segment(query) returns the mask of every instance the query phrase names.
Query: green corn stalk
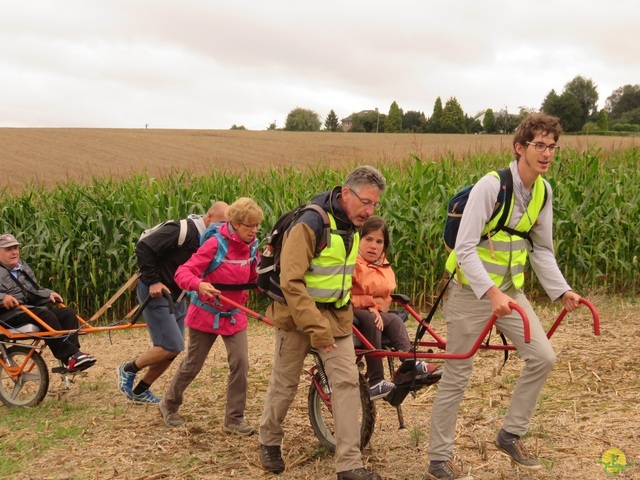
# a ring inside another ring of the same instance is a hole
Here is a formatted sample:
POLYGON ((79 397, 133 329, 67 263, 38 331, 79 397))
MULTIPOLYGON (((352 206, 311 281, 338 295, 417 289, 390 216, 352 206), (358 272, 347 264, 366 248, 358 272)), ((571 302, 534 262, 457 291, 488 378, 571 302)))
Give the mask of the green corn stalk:
MULTIPOLYGON (((14 233, 23 244, 22 256, 34 267, 41 282, 54 288, 83 315, 91 315, 136 271, 135 244, 142 230, 165 220, 182 218, 190 213, 204 213, 214 200, 230 202, 241 196, 253 197, 264 210, 263 237, 282 213, 310 200, 315 194, 339 185, 356 163, 333 169, 318 164, 304 169, 285 168, 235 173, 216 168, 197 176, 187 172, 172 171, 161 177, 153 177, 144 172, 122 180, 98 177, 84 184, 69 182, 43 192, 36 186, 28 186, 18 194, 0 191, 0 231, 14 233)), ((553 187, 555 247, 559 265, 574 289, 583 293, 599 290, 637 294, 640 284, 638 269, 640 250, 637 234, 640 221, 640 148, 604 152, 595 148, 584 152, 561 150, 546 178, 553 187)), ((419 306, 430 303, 443 272, 446 255, 441 236, 448 200, 458 189, 476 181, 488 171, 508 164, 510 159, 495 153, 470 152, 462 157, 447 153, 437 158, 422 159, 416 155, 397 161, 385 160, 376 165, 384 173, 388 184, 379 214, 389 222, 392 239, 389 255, 398 278, 398 291, 410 295, 419 306)), ((128 299, 112 309, 115 316, 123 315, 135 300, 128 299)), ((543 292, 534 278, 529 287, 534 294, 543 292)))

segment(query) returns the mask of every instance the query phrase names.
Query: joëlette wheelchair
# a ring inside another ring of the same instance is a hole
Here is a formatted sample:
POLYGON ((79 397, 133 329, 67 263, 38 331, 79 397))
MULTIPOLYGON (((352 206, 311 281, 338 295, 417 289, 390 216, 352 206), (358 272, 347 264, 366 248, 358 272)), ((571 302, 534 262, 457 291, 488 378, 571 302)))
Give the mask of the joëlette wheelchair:
MULTIPOLYGON (((393 302, 401 307, 400 313, 414 318, 418 324, 412 351, 408 352, 393 351, 386 347, 383 334, 383 349, 375 349, 354 325, 354 340, 356 363, 361 364, 365 356, 387 358, 389 371, 396 388, 384 399, 397 409, 400 428, 405 428, 401 405, 409 393, 414 394, 419 390, 433 384, 438 381, 424 381, 415 378, 414 369, 416 360, 453 360, 470 358, 480 349, 506 352, 515 350, 515 346, 505 341, 501 344, 491 341, 490 334, 497 319, 495 315, 490 318, 470 350, 464 353, 446 353, 446 340, 435 331, 431 325, 434 308, 426 318, 421 317, 413 308, 409 297, 397 294, 392 296, 393 302), (402 361, 398 369, 394 368, 396 359, 402 361)), ((331 389, 319 353, 313 349, 309 352, 313 360, 313 364, 306 372, 311 380, 308 391, 308 415, 314 433, 324 447, 330 450, 335 450, 336 442, 334 435, 331 398, 331 389)), ((361 447, 365 447, 369 442, 374 431, 376 416, 375 403, 370 399, 368 382, 361 371, 359 376, 360 396, 360 437, 361 447)), ((249 315, 271 325, 269 319, 218 294, 221 301, 244 311, 249 315)), ((525 342, 530 342, 530 332, 529 321, 523 309, 513 302, 510 307, 517 312, 523 320, 525 342)), ((581 299, 581 303, 589 309, 593 318, 593 330, 595 335, 600 335, 599 315, 593 305, 586 299, 581 299)), ((564 308, 547 332, 547 339, 551 337, 567 314, 564 308)))
MULTIPOLYGON (((78 328, 73 330, 54 330, 28 308, 23 305, 18 307, 31 317, 32 322, 16 328, 0 323, 0 401, 10 407, 28 407, 37 405, 46 397, 50 380, 48 367, 42 355, 46 347, 45 338, 62 337, 77 333, 81 335, 100 332, 146 327, 145 323, 137 322, 148 301, 132 309, 123 319, 106 326, 95 327, 91 324, 112 306, 117 299, 128 290, 133 290, 138 280, 137 273, 87 321, 77 315, 78 328)), ((77 375, 84 372, 71 372, 60 362, 59 366, 52 368, 52 373, 60 374, 67 390, 77 375)), ((174 308, 169 293, 165 295, 170 301, 169 308, 174 308)), ((65 307, 60 302, 57 306, 65 307)))

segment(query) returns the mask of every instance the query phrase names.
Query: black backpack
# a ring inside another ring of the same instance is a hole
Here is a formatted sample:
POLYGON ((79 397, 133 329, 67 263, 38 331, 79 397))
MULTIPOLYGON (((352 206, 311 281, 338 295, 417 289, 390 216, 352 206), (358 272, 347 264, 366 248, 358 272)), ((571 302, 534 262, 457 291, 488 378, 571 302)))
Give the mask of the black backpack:
POLYGON ((301 205, 281 215, 276 221, 272 229, 266 239, 266 244, 261 254, 259 267, 258 268, 257 286, 260 291, 274 300, 285 303, 284 296, 280 287, 280 257, 283 238, 285 233, 289 228, 305 211, 310 210, 315 211, 321 215, 323 222, 323 233, 322 238, 317 240, 314 257, 317 257, 327 244, 328 233, 330 229, 330 223, 329 218, 325 210, 317 204, 308 204, 306 205, 301 205))
MULTIPOLYGON (((533 243, 528 232, 520 232, 506 226, 509 215, 511 202, 513 195, 513 176, 509 166, 495 171, 499 175, 500 183, 500 187, 492 215, 487 223, 494 219, 500 210, 502 204, 506 205, 496 226, 490 233, 492 234, 499 231, 505 231, 512 235, 516 234, 526 239, 531 245, 533 250, 533 243)), ((453 251, 463 213, 469 197, 470 192, 474 185, 473 184, 463 188, 452 197, 448 205, 443 237, 447 252, 453 251)), ((548 193, 545 186, 544 197, 541 210, 546 203, 548 193)), ((484 240, 489 236, 485 235, 481 238, 484 240)))
MULTIPOLYGON (((465 187, 455 194, 449 202, 447 210, 447 216, 444 228, 444 241, 447 252, 453 251, 463 213, 467 203, 469 196, 474 184, 465 187)), ((502 204, 507 205, 495 229, 496 232, 505 226, 509 212, 509 207, 513 193, 513 178, 509 167, 496 170, 500 179, 500 189, 496 201, 493 212, 489 220, 489 222, 496 216, 499 211, 502 204)))

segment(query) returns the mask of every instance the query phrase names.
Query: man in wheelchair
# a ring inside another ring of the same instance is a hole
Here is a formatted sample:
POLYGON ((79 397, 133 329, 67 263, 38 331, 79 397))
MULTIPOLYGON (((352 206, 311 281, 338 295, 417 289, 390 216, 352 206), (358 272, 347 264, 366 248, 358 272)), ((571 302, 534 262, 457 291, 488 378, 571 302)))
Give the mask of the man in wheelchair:
MULTIPOLYGON (((18 306, 22 304, 55 331, 78 329, 78 322, 77 317, 73 309, 67 307, 50 309, 45 306, 49 304, 62 303, 62 297, 57 293, 49 289, 43 288, 36 282, 33 271, 20 257, 20 244, 12 234, 7 233, 0 235, 0 322, 6 329, 16 329, 29 324, 38 325, 36 320, 18 306)), ((75 372, 85 370, 96 363, 96 359, 92 356, 81 352, 77 332, 68 335, 48 336, 43 338, 44 342, 50 349, 55 358, 59 359, 69 372, 75 372)))

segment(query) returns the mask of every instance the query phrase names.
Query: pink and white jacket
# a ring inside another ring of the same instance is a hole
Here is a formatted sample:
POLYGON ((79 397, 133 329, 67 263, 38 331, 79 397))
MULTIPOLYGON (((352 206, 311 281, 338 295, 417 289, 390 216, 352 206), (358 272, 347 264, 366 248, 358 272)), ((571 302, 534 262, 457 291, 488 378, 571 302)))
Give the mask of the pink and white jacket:
MULTIPOLYGON (((204 281, 214 284, 241 284, 255 282, 257 278, 257 266, 259 262, 259 254, 253 261, 249 262, 251 252, 250 245, 241 240, 235 232, 231 233, 227 222, 221 226, 219 231, 228 241, 228 252, 222 263, 205 277, 201 278, 215 256, 218 248, 218 240, 215 236, 206 241, 191 257, 191 258, 177 269, 174 277, 177 284, 181 289, 193 291, 197 293, 199 284, 204 281), (247 262, 236 263, 243 260, 247 262)), ((199 300, 219 312, 228 312, 237 311, 230 316, 222 314, 218 315, 199 307, 193 303, 189 305, 185 320, 185 324, 189 327, 204 332, 227 336, 232 335, 245 329, 248 323, 246 314, 223 302, 216 302, 215 298, 199 295, 199 300)), ((246 290, 233 291, 229 290, 221 290, 221 294, 233 301, 243 305, 248 299, 248 294, 246 290)))

